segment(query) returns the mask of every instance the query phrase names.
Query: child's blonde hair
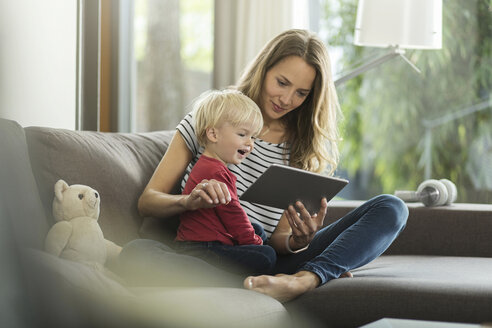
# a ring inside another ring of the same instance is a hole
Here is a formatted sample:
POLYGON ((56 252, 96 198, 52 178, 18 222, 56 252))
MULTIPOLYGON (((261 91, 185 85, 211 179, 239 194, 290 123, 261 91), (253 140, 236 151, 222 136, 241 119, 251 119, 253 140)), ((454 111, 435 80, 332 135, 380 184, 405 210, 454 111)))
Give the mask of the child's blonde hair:
POLYGON ((207 142, 206 129, 217 127, 226 122, 236 127, 244 123, 252 124, 254 136, 259 134, 263 126, 263 120, 261 112, 259 108, 255 102, 241 92, 233 89, 228 89, 224 90, 213 90, 203 93, 196 101, 193 108, 193 114, 195 125, 195 132, 198 141, 201 146, 205 146, 207 142))

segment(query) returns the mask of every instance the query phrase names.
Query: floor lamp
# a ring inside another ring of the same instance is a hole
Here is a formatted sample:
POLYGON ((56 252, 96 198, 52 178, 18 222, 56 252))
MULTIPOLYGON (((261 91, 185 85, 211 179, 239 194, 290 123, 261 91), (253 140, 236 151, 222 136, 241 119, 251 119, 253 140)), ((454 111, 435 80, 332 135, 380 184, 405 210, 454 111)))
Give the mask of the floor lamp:
POLYGON ((395 57, 401 57, 419 73, 418 69, 405 55, 405 49, 440 49, 442 45, 442 0, 359 0, 358 5, 355 29, 354 44, 359 46, 382 47, 389 49, 386 53, 379 57, 365 63, 339 78, 335 80, 335 86, 339 85, 354 77, 395 57))

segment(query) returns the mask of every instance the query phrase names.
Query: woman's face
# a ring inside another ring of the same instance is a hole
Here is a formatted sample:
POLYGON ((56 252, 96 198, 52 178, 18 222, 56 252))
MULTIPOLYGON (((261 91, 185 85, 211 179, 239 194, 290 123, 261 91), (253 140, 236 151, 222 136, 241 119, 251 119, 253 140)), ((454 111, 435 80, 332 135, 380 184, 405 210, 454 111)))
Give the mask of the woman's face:
POLYGON ((280 118, 300 106, 308 95, 312 88, 316 74, 315 69, 304 61, 301 57, 295 56, 290 56, 285 58, 272 67, 266 74, 261 95, 260 103, 265 122, 267 123, 280 118))

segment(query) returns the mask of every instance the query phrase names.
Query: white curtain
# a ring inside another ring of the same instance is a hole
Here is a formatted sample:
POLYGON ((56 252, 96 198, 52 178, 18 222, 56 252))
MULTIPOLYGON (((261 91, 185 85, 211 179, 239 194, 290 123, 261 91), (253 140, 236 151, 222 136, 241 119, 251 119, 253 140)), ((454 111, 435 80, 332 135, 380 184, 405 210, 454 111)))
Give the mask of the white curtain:
POLYGON ((248 63, 254 58, 267 41, 283 31, 307 23, 307 17, 299 19, 300 16, 307 16, 307 11, 308 4, 306 0, 215 0, 214 65, 214 88, 222 88, 235 84, 248 63), (295 10, 296 19, 293 18, 295 10))

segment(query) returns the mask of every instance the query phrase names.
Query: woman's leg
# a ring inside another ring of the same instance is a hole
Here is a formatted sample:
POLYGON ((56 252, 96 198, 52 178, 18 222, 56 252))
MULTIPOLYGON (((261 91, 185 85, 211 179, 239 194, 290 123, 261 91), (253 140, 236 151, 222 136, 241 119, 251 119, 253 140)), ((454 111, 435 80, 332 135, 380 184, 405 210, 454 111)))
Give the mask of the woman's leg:
POLYGON ((179 253, 189 255, 203 260, 221 269, 232 273, 245 275, 266 274, 270 274, 275 266, 276 260, 276 252, 272 247, 265 245, 225 245, 218 242, 178 242, 176 248, 179 253))
POLYGON ((287 272, 308 271, 315 273, 321 278, 321 285, 332 279, 338 278, 341 274, 364 265, 370 262, 382 254, 396 238, 405 226, 408 215, 408 208, 400 199, 390 195, 380 195, 368 201, 352 211, 339 220, 319 231, 306 251, 295 255, 279 258, 276 270, 283 273, 287 272))
POLYGON ((390 195, 382 195, 372 199, 353 211, 324 231, 320 232, 315 238, 313 247, 323 251, 302 266, 296 271, 309 271, 319 275, 322 284, 338 277, 345 272, 362 266, 370 262, 382 254, 391 244, 405 227, 408 215, 408 208, 400 199, 390 195), (328 247, 324 248, 327 240, 331 242, 328 247))
MULTIPOLYGON (((273 270, 277 258, 275 250, 271 247, 266 245, 225 245, 219 242, 178 242, 175 244, 178 252, 184 254, 192 256, 201 259, 214 266, 228 272, 243 275, 270 274, 273 270)), ((252 223, 255 233, 262 238, 264 243, 267 238, 266 234, 262 226, 256 223, 252 223)))
POLYGON ((384 252, 399 234, 405 226, 408 215, 408 208, 401 200, 391 195, 382 195, 371 199, 336 222, 318 232, 307 250, 301 253, 278 257, 275 271, 280 273, 295 274, 291 276, 286 275, 251 277, 245 280, 244 284, 246 288, 254 289, 284 301, 291 299, 316 286, 338 277, 346 272, 368 263, 384 252), (290 292, 287 286, 291 287, 292 293, 290 292))
POLYGON ((175 250, 164 244, 153 240, 139 239, 127 243, 124 247, 118 258, 118 268, 117 272, 129 285, 142 287, 143 286, 202 286, 213 287, 217 286, 226 287, 238 287, 242 285, 243 277, 224 271, 198 258, 183 254, 178 254, 175 250))

